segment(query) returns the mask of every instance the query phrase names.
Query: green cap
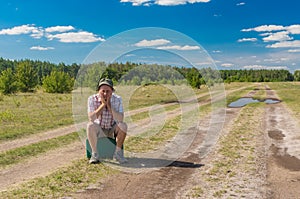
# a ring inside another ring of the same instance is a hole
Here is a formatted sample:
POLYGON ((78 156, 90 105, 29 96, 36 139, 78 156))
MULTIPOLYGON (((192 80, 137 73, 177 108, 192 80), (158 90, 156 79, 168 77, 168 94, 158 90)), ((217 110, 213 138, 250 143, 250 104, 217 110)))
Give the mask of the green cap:
POLYGON ((104 79, 100 79, 98 85, 98 91, 102 85, 106 85, 111 87, 112 89, 113 90, 114 90, 113 85, 113 81, 111 79, 103 78, 104 79))

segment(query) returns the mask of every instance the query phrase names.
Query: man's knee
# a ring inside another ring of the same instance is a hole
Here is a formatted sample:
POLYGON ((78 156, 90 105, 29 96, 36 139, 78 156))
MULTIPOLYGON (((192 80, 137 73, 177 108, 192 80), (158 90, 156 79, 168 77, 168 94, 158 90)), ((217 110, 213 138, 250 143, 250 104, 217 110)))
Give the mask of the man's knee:
POLYGON ((128 128, 126 123, 124 122, 119 122, 118 125, 119 128, 122 132, 127 133, 127 128, 128 128))
POLYGON ((97 126, 98 125, 92 122, 88 122, 87 127, 87 134, 96 134, 98 130, 97 126))

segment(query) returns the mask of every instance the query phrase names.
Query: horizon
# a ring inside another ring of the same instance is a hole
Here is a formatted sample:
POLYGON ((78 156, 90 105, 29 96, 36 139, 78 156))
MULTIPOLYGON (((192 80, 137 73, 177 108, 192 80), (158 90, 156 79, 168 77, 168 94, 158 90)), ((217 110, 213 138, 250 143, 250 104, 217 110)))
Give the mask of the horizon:
MULTIPOLYGON (((228 68, 222 69, 216 68, 214 69, 219 71, 226 70, 242 70, 240 71, 246 70, 250 70, 257 71, 262 70, 260 71, 267 70, 283 70, 288 71, 292 74, 293 74, 297 71, 300 71, 300 69, 293 71, 287 70, 289 69, 275 68, 266 68, 262 69, 258 68, 244 68, 240 69, 228 68)), ((49 62, 50 61, 36 60, 28 59, 12 60, 6 59, 2 57, 0 57, 0 59, 2 59, 10 61, 14 61, 18 62, 27 60, 35 62, 35 61, 40 62, 48 62, 51 64, 53 64, 57 66, 60 64, 65 64, 66 66, 70 66, 73 64, 80 66, 84 65, 86 63, 75 63, 67 64, 63 62, 57 63, 49 62)), ((166 66, 182 68, 191 68, 195 66, 186 66, 168 65, 160 65, 162 66, 166 66)), ((128 61, 128 63, 132 64, 141 65, 148 65, 157 64, 155 63, 137 63, 128 61)), ((126 62, 116 62, 108 63, 104 62, 107 66, 110 64, 114 64, 114 63, 118 64, 123 63, 121 64, 126 64, 126 62)), ((208 66, 209 67, 198 68, 199 70, 204 69, 213 68, 208 66)), ((95 64, 103 62, 103 61, 96 61, 98 62, 90 63, 91 64, 95 64)))

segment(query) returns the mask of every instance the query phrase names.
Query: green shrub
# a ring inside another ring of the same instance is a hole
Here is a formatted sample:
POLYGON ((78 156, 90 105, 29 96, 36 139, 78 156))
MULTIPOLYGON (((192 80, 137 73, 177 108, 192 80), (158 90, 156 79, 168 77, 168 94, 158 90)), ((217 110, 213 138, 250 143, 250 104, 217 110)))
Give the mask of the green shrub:
POLYGON ((2 72, 0 78, 0 89, 1 93, 5 94, 9 94, 14 93, 18 90, 18 86, 16 80, 16 79, 11 68, 9 68, 3 71, 2 72))
POLYGON ((74 82, 74 79, 70 77, 67 73, 54 70, 55 71, 52 71, 50 75, 43 78, 43 85, 42 85, 45 91, 49 93, 69 93, 72 91, 74 82))

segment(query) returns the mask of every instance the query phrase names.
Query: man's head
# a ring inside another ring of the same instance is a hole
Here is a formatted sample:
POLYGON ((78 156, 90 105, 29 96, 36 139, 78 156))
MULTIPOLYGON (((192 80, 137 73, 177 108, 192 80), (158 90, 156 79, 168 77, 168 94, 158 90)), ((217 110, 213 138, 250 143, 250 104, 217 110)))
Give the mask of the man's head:
POLYGON ((102 98, 106 100, 110 98, 114 90, 113 85, 113 83, 111 79, 100 79, 99 83, 98 84, 98 91, 101 97, 102 98))
POLYGON ((97 88, 98 92, 102 86, 105 85, 109 86, 112 90, 113 92, 114 90, 113 85, 113 81, 110 79, 107 78, 103 78, 99 80, 98 85, 98 90, 97 88))

